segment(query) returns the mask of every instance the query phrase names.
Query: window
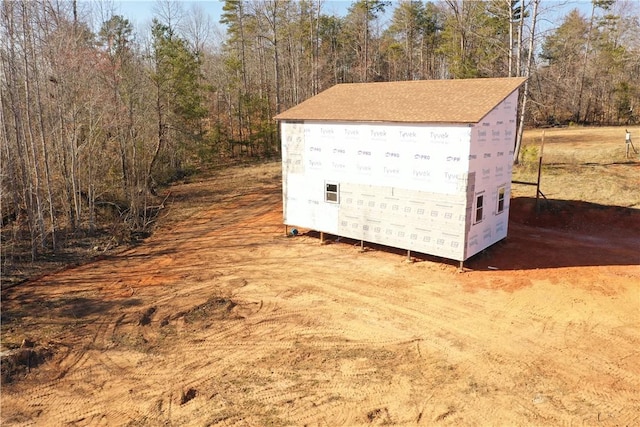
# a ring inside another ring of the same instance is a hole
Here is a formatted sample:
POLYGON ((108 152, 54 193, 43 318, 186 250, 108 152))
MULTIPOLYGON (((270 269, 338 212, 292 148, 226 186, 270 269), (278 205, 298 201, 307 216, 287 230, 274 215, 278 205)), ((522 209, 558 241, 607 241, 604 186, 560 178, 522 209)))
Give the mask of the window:
POLYGON ((498 198, 497 213, 499 214, 504 211, 505 203, 505 187, 503 186, 498 189, 498 198))
POLYGON ((483 217, 483 204, 484 194, 476 195, 475 223, 478 223, 482 221, 483 217))
POLYGON ((325 202, 335 203, 339 203, 339 184, 335 183, 325 183, 325 202))

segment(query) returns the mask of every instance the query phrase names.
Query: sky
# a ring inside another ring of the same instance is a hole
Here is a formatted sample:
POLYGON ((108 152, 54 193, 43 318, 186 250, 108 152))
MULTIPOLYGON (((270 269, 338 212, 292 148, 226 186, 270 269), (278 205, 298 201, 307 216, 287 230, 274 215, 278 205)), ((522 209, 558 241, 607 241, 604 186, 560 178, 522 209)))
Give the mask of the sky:
MULTIPOLYGON (((150 22, 154 14, 156 7, 156 0, 118 0, 113 3, 121 10, 122 14, 134 24, 144 25, 146 22, 150 22)), ((211 15, 215 23, 217 23, 222 13, 223 1, 199 0, 195 1, 179 1, 187 12, 193 5, 198 6, 211 15)))
MULTIPOLYGON (((157 0, 113 0, 113 4, 116 10, 129 20, 137 27, 143 26, 150 22, 154 14, 157 4, 157 0)), ((222 12, 222 8, 224 4, 224 0, 178 0, 182 5, 185 11, 190 10, 194 5, 210 15, 214 23, 218 24, 222 12)), ((542 0, 541 7, 557 6, 558 12, 561 15, 565 14, 572 9, 577 8, 585 15, 590 14, 591 8, 591 0, 542 0)), ((323 0, 323 11, 327 14, 333 14, 344 15, 352 2, 341 0, 323 0)))
MULTIPOLYGON (((128 19, 134 24, 144 25, 146 22, 150 22, 153 16, 157 1, 155 0, 115 0, 113 2, 116 8, 119 9, 123 16, 128 19)), ((222 13, 222 8, 224 4, 224 0, 178 0, 182 5, 185 11, 189 10, 194 6, 198 7, 210 15, 214 23, 219 23, 220 17, 222 13)), ((323 11, 328 14, 335 14, 344 15, 352 2, 339 0, 323 0, 323 11)))

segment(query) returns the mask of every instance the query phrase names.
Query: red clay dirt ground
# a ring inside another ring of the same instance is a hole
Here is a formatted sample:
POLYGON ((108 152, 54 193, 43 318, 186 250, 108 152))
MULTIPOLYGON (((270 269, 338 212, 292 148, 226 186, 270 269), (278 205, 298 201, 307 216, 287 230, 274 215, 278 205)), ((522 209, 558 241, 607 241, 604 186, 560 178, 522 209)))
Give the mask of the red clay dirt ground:
POLYGON ((377 247, 360 251, 359 242, 329 240, 324 246, 312 231, 287 239, 282 222, 279 164, 275 163, 255 168, 230 168, 201 181, 173 186, 170 206, 154 235, 135 248, 2 290, 3 344, 28 339, 22 351, 29 369, 3 378, 1 425, 197 425, 220 426, 308 425, 640 425, 640 210, 553 200, 537 215, 531 197, 512 199, 509 238, 467 262, 465 272, 459 272, 456 264, 421 255, 408 262, 402 251, 377 247))

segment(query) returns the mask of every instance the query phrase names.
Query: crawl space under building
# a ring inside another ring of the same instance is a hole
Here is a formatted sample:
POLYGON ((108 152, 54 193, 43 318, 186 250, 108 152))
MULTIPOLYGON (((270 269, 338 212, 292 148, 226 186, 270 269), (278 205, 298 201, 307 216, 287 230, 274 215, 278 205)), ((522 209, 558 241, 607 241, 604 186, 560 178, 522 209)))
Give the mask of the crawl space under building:
POLYGON ((525 78, 489 78, 485 79, 436 80, 372 83, 339 84, 276 116, 280 125, 283 169, 283 202, 284 224, 451 259, 462 262, 507 236, 512 164, 515 139, 518 91, 525 78))

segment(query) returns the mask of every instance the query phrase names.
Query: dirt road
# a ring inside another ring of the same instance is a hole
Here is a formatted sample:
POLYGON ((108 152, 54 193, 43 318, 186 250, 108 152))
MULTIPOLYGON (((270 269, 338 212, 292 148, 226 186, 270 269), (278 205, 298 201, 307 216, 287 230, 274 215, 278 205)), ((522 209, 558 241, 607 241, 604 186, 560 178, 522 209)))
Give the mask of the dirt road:
POLYGON ((217 173, 209 180, 174 186, 166 219, 152 237, 134 249, 8 289, 3 294, 3 318, 12 320, 4 339, 25 337, 51 352, 51 358, 2 388, 2 425, 177 425, 248 426, 283 425, 640 425, 640 214, 634 209, 609 209, 558 202, 542 216, 535 216, 530 198, 513 199, 509 238, 468 263, 464 274, 453 264, 422 256, 407 262, 405 253, 373 247, 361 252, 359 243, 340 240, 321 245, 313 232, 286 239, 282 223, 278 164, 270 164, 256 169, 236 168, 217 173))

